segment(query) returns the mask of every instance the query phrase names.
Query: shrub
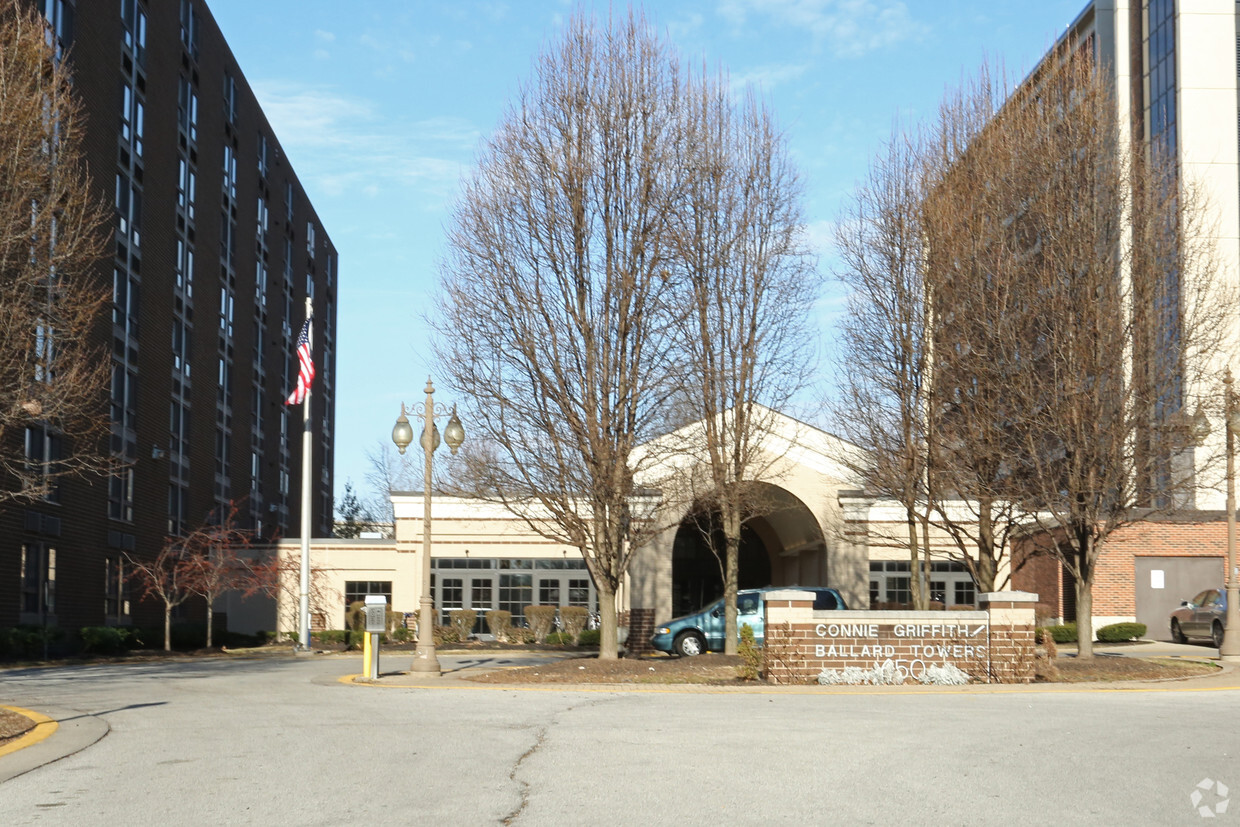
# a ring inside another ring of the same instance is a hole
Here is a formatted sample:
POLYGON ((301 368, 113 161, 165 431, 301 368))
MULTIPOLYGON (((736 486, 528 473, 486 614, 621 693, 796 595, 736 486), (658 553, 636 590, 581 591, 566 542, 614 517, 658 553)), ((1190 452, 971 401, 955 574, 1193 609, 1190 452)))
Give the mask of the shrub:
POLYGON ((83 647, 83 652, 89 652, 110 654, 123 651, 129 648, 131 632, 125 628, 102 626, 84 627, 80 630, 83 647))
POLYGON ((471 609, 454 609, 449 612, 450 624, 458 640, 463 641, 468 640, 471 633, 477 620, 477 612, 471 609))
POLYGON ((0 630, 0 654, 16 658, 29 658, 42 657, 45 644, 52 645, 60 642, 64 637, 64 630, 58 627, 43 627, 26 625, 0 630))
POLYGON ((588 629, 583 631, 578 635, 577 642, 579 646, 599 646, 601 633, 599 629, 588 629))
POLYGON ((498 642, 508 642, 512 635, 511 612, 503 610, 491 610, 486 613, 486 621, 488 629, 498 642))
POLYGON ((574 643, 576 637, 567 632, 554 632, 546 635, 545 643, 555 645, 570 645, 574 643))
POLYGON ((1124 622, 1104 626, 1097 630, 1096 636, 1099 641, 1106 642, 1120 642, 1142 637, 1146 634, 1147 628, 1145 624, 1124 622))
POLYGON ((566 606, 559 609, 563 627, 563 632, 570 637, 570 642, 575 641, 580 633, 584 630, 588 617, 588 610, 581 606, 566 606))
POLYGON ((742 624, 740 631, 740 638, 737 651, 742 663, 737 668, 739 677, 743 680, 752 681, 758 679, 762 657, 762 651, 757 645, 752 627, 748 624, 742 624))
POLYGON ((530 628, 534 636, 535 642, 540 643, 544 642, 547 636, 552 630, 557 610, 556 606, 542 606, 533 605, 525 607, 524 613, 530 628))
POLYGON ((347 630, 364 630, 366 621, 365 612, 365 605, 364 601, 355 601, 347 605, 345 617, 345 626, 347 630))
POLYGON ((1047 630, 1056 643, 1074 643, 1077 639, 1077 623, 1071 622, 1049 627, 1047 630))

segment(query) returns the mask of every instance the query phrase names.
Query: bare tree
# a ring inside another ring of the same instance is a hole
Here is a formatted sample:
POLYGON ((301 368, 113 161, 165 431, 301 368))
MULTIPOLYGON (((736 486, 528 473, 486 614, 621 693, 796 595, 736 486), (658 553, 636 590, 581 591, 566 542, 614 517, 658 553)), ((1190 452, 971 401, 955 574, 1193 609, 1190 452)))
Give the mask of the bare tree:
POLYGON ((100 228, 106 214, 90 188, 81 152, 81 112, 70 83, 69 71, 47 36, 46 20, 26 4, 7 3, 0 11, 0 352, 0 500, 53 496, 57 481, 67 476, 107 470, 109 462, 102 443, 108 425, 104 406, 108 376, 107 355, 91 343, 91 333, 101 321, 106 294, 92 268, 104 250, 100 228))
POLYGON ((1006 237, 1022 256, 1004 275, 1021 287, 1019 322, 1006 326, 1021 338, 1010 342, 1005 382, 1021 413, 1011 426, 1023 444, 1023 464, 1012 472, 1020 479, 1029 516, 1053 539, 1052 549, 1076 582, 1079 657, 1092 657, 1092 589, 1100 553, 1110 537, 1125 525, 1190 501, 1196 475, 1176 471, 1190 447, 1184 414, 1210 385, 1205 372, 1218 362, 1221 337, 1234 326, 1235 297, 1220 294, 1214 255, 1194 182, 1180 179, 1176 165, 1159 155, 1159 144, 1127 146, 1121 141, 1114 90, 1087 50, 1058 53, 1013 98, 995 127, 1019 154, 1026 194, 1020 213, 1008 215, 1006 237))
POLYGON ((230 590, 253 590, 253 574, 248 551, 252 545, 253 531, 239 528, 237 522, 238 506, 231 501, 220 519, 199 527, 180 540, 182 557, 183 581, 186 590, 203 598, 206 603, 206 647, 210 649, 213 645, 214 606, 217 599, 230 590))
POLYGON ((770 508, 751 483, 770 471, 780 458, 770 452, 764 439, 778 410, 807 384, 815 367, 809 313, 817 294, 818 278, 804 244, 800 180, 768 107, 751 91, 737 104, 725 79, 703 75, 689 83, 686 105, 686 163, 689 167, 677 212, 674 267, 675 305, 688 311, 675 316, 683 375, 676 394, 680 413, 691 416, 693 424, 676 432, 683 437, 676 449, 697 460, 684 476, 695 508, 717 514, 717 519, 699 520, 707 543, 721 561, 725 603, 725 653, 736 653, 738 568, 742 524, 770 508), (713 541, 716 525, 722 534, 723 550, 713 541))
POLYGON ((836 274, 848 292, 848 309, 839 327, 838 366, 840 393, 832 414, 843 436, 866 451, 850 460, 873 494, 896 501, 905 513, 906 536, 879 539, 908 549, 915 607, 927 607, 926 577, 929 561, 927 470, 927 416, 930 404, 932 342, 922 214, 926 180, 924 140, 919 134, 901 134, 897 129, 855 193, 837 225, 836 242, 841 261, 836 274))
POLYGON ((157 556, 148 560, 126 555, 131 572, 129 576, 137 582, 142 590, 144 598, 156 598, 164 605, 164 651, 171 651, 171 616, 174 608, 182 604, 194 594, 189 585, 193 574, 186 564, 185 539, 178 537, 168 537, 157 556))
POLYGON ((1018 272, 1025 255, 1008 231, 1010 217, 1022 213, 1031 182, 1021 143, 1027 138, 1009 127, 1004 106, 1012 91, 1003 68, 983 65, 977 75, 946 96, 924 148, 928 183, 921 213, 932 316, 932 375, 927 446, 932 523, 947 533, 957 547, 954 557, 966 567, 980 591, 990 592, 1009 582, 999 571, 1012 572, 1011 545, 1024 519, 1018 478, 1014 475, 1024 449, 1011 426, 1022 414, 1010 389, 1010 372, 1023 361, 1015 349, 1022 340, 1026 284, 1006 275, 1018 272))
POLYGON ((578 14, 538 59, 533 75, 483 150, 476 173, 466 184, 450 225, 448 254, 443 269, 440 360, 456 385, 470 397, 470 428, 485 447, 471 464, 480 494, 502 501, 537 532, 580 549, 599 595, 601 630, 600 658, 617 657, 616 597, 644 522, 633 518, 634 446, 651 435, 667 393, 672 347, 663 310, 669 291, 670 224, 686 167, 677 155, 683 146, 679 115, 683 86, 677 58, 638 13, 601 24, 578 14))
MULTIPOLYGON (((292 551, 282 555, 279 546, 259 551, 249 564, 249 578, 244 587, 243 596, 259 594, 275 600, 277 611, 276 625, 295 641, 299 624, 301 563, 299 554, 292 551)), ((322 567, 311 564, 308 600, 310 614, 329 617, 342 606, 343 596, 331 585, 326 571, 322 567)))
POLYGON ((420 467, 414 467, 413 454, 399 455, 389 439, 378 442, 365 453, 369 468, 365 477, 368 493, 363 502, 364 507, 376 517, 377 522, 394 526, 395 519, 391 497, 394 492, 419 490, 422 484, 420 467))

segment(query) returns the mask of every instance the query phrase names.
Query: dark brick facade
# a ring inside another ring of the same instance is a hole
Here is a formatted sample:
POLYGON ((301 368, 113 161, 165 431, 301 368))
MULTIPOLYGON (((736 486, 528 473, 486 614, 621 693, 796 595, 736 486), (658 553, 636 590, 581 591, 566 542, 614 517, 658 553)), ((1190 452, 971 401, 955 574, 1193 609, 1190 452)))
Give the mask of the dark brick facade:
POLYGON ((67 20, 64 43, 87 117, 83 152, 100 198, 115 207, 110 256, 97 267, 99 283, 113 286, 114 305, 97 332, 100 352, 113 363, 112 437, 108 448, 128 469, 119 478, 66 481, 57 502, 0 506, 0 627, 44 621, 71 630, 86 625, 158 622, 158 608, 138 606, 138 592, 118 592, 123 554, 153 555, 169 533, 201 526, 229 500, 239 503, 241 521, 267 538, 299 534, 302 410, 283 405, 296 376, 295 346, 310 292, 315 307, 314 356, 318 372, 312 397, 314 471, 311 526, 320 537, 331 531, 337 254, 203 0, 37 0, 19 0, 39 7, 53 20, 67 20), (54 607, 34 605, 20 574, 21 559, 43 555, 33 578, 51 579, 45 560, 54 549, 54 607))

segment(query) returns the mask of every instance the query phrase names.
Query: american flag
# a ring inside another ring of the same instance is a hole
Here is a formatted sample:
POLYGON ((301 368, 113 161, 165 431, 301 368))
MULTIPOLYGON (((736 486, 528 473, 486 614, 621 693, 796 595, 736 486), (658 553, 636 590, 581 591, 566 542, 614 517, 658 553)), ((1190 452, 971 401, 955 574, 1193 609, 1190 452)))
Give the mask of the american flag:
POLYGON ((312 317, 307 317, 297 342, 297 353, 299 364, 296 388, 288 398, 285 404, 294 405, 302 403, 309 393, 315 372, 311 351, 311 329, 312 317))

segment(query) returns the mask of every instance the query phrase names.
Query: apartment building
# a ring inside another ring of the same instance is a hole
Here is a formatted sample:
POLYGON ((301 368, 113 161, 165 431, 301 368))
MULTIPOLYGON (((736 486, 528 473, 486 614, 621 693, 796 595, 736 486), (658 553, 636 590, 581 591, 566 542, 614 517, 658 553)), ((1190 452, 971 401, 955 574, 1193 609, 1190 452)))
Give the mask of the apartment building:
POLYGON ((126 555, 154 556, 167 538, 217 519, 234 502, 243 525, 267 539, 299 533, 302 409, 284 404, 297 379, 296 344, 310 298, 314 309, 313 354, 318 373, 311 399, 314 473, 311 526, 320 537, 331 532, 337 254, 204 0, 19 0, 37 5, 69 66, 86 114, 84 150, 93 184, 114 208, 110 253, 97 267, 98 279, 112 285, 111 317, 99 321, 98 337, 111 361, 109 449, 119 468, 111 477, 65 481, 42 502, 0 505, 0 627, 21 624, 60 626, 149 623, 127 578, 126 555))

